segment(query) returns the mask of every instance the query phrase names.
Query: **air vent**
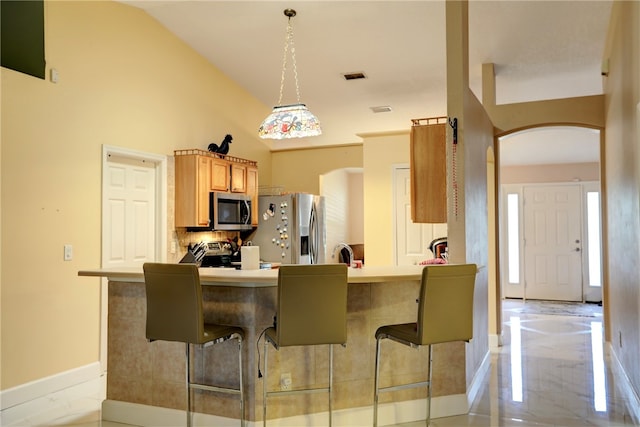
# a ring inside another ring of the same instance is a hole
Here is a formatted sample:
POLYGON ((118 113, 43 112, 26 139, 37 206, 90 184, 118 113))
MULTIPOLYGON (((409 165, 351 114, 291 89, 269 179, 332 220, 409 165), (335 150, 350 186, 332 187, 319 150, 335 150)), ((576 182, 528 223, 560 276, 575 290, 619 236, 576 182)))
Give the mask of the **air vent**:
POLYGON ((355 72, 353 73, 344 73, 343 76, 347 81, 361 79, 365 79, 366 77, 364 73, 360 72, 355 72))
POLYGON ((373 113, 382 113, 391 112, 392 110, 393 109, 389 106, 378 106, 374 107, 370 107, 373 113))

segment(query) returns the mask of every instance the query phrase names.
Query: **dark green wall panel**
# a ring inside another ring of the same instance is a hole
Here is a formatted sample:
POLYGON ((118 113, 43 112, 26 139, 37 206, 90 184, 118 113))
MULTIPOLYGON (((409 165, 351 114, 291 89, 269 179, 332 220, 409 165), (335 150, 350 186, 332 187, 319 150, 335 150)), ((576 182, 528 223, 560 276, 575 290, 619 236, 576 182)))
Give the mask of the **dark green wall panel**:
POLYGON ((1 0, 0 5, 1 27, 1 51, 1 66, 8 68, 43 79, 45 78, 44 26, 44 0, 31 0, 19 1, 1 0))

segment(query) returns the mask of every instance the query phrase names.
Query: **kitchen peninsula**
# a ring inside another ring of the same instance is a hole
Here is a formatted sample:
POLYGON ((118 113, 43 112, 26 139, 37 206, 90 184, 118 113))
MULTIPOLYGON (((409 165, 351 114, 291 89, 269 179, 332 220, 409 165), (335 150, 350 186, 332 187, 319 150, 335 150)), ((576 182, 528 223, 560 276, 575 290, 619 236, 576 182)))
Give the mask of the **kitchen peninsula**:
MULTIPOLYGON (((184 344, 168 342, 147 342, 145 335, 146 302, 142 267, 79 271, 80 276, 108 278, 108 349, 107 399, 103 405, 103 419, 145 425, 167 425, 183 422, 186 402, 184 380, 184 344)), ((348 268, 348 339, 346 347, 334 346, 334 420, 337 425, 369 424, 372 418, 373 386, 375 354, 375 329, 384 324, 416 321, 418 296, 422 266, 348 268)), ((262 331, 273 324, 276 308, 277 270, 244 270, 200 268, 206 322, 239 325, 245 330, 244 360, 245 366, 246 419, 253 422, 262 421, 262 379, 259 373, 263 348, 262 331)), ((434 417, 466 413, 468 409, 464 343, 448 343, 434 346, 433 403, 434 417)), ((291 389, 326 386, 328 359, 326 348, 320 347, 285 347, 269 355, 269 390, 279 389, 281 374, 290 373, 292 381, 291 389), (288 371, 280 371, 280 364, 288 371)), ((416 350, 393 343, 384 343, 381 373, 382 385, 427 379, 427 348, 416 350)), ((295 417, 286 422, 304 425, 326 424, 327 398, 326 393, 273 397, 269 402, 268 419, 295 417)), ((194 372, 208 383, 237 387, 236 348, 231 341, 195 352, 194 372)), ((426 390, 411 389, 381 395, 380 420, 409 421, 424 418, 426 390)), ((194 390, 193 410, 201 415, 203 421, 221 422, 239 418, 237 397, 194 390)))

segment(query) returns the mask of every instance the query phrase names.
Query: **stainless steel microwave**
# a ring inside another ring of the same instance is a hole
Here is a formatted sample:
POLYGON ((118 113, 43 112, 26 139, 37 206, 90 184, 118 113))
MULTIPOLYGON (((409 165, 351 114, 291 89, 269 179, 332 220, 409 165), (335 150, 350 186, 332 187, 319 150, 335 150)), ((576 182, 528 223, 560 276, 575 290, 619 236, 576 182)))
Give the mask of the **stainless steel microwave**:
POLYGON ((251 208, 251 196, 244 194, 232 193, 210 192, 210 227, 214 230, 222 230, 233 231, 248 230, 252 229, 251 208))

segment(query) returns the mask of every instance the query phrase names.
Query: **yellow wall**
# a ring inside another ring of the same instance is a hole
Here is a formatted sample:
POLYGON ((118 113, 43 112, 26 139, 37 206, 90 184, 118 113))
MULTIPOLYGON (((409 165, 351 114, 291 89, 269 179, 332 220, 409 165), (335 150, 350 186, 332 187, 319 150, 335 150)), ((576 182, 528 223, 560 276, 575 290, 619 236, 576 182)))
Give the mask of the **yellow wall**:
POLYGON ((367 266, 386 266, 394 264, 393 255, 395 245, 393 239, 393 166, 399 164, 408 165, 410 161, 410 136, 408 123, 406 131, 394 133, 364 135, 363 172, 364 208, 364 239, 367 266))
POLYGON ((362 152, 363 148, 361 144, 354 145, 294 150, 274 151, 272 155, 271 185, 281 187, 286 192, 304 192, 312 194, 320 194, 320 184, 319 175, 338 169, 351 167, 356 168, 362 167, 362 152))
POLYGON ((545 183, 579 181, 600 181, 600 166, 598 162, 593 163, 571 163, 565 164, 531 165, 505 166, 500 167, 500 184, 519 183, 545 183))
POLYGON ((609 76, 604 80, 606 105, 605 161, 606 169, 605 180, 607 187, 605 203, 607 210, 608 243, 611 253, 607 267, 609 285, 604 294, 605 306, 610 305, 608 327, 613 351, 625 370, 637 396, 640 395, 640 299, 640 283, 638 266, 640 262, 640 61, 640 2, 621 2, 614 2, 605 58, 609 60, 609 76))
POLYGON ((235 137, 229 154, 259 161, 261 184, 270 180, 270 152, 256 134, 256 128, 271 109, 258 102, 142 11, 116 2, 80 2, 46 1, 45 6, 47 76, 51 66, 58 70, 61 80, 56 84, 2 68, 1 73, 2 134, 1 183, 2 224, 1 229, 1 323, 1 390, 98 361, 100 300, 98 279, 77 278, 77 270, 99 267, 101 259, 101 146, 105 144, 170 156, 175 148, 206 148, 210 142, 220 142, 227 132, 235 137), (74 260, 63 262, 63 244, 73 244, 74 260))
MULTIPOLYGON (((470 384, 485 359, 489 349, 489 317, 488 300, 489 240, 488 235, 489 221, 487 205, 488 191, 487 170, 488 166, 487 151, 493 144, 493 125, 484 108, 469 88, 468 45, 468 2, 446 2, 447 56, 447 114, 450 120, 457 119, 457 144, 449 143, 447 147, 447 189, 448 217, 447 226, 449 257, 453 263, 475 263, 479 268, 475 281, 473 313, 473 338, 466 347, 465 371, 466 385, 470 384)), ((448 127, 448 141, 454 142, 453 129, 448 127)))
MULTIPOLYGON (((467 370, 466 374, 467 384, 471 383, 478 369, 482 366, 489 348, 488 334, 491 330, 489 324, 489 271, 494 269, 494 265, 488 265, 496 262, 495 258, 489 256, 490 245, 489 240, 489 222, 493 222, 495 211, 488 209, 488 182, 487 175, 488 161, 487 154, 488 148, 493 146, 493 126, 481 104, 469 89, 462 104, 462 114, 457 115, 462 132, 459 131, 457 164, 459 187, 457 216, 453 211, 457 202, 449 201, 449 217, 448 221, 450 256, 454 262, 475 263, 480 267, 476 277, 474 303, 474 339, 466 346, 467 352, 466 362, 467 370), (458 251, 458 247, 464 248, 464 252, 458 251), (458 241, 456 237, 465 239, 458 241)), ((448 194, 455 194, 451 178, 448 187, 448 194)), ((449 116, 454 116, 450 109, 449 116)), ((452 106, 451 97, 448 104, 452 106)))

